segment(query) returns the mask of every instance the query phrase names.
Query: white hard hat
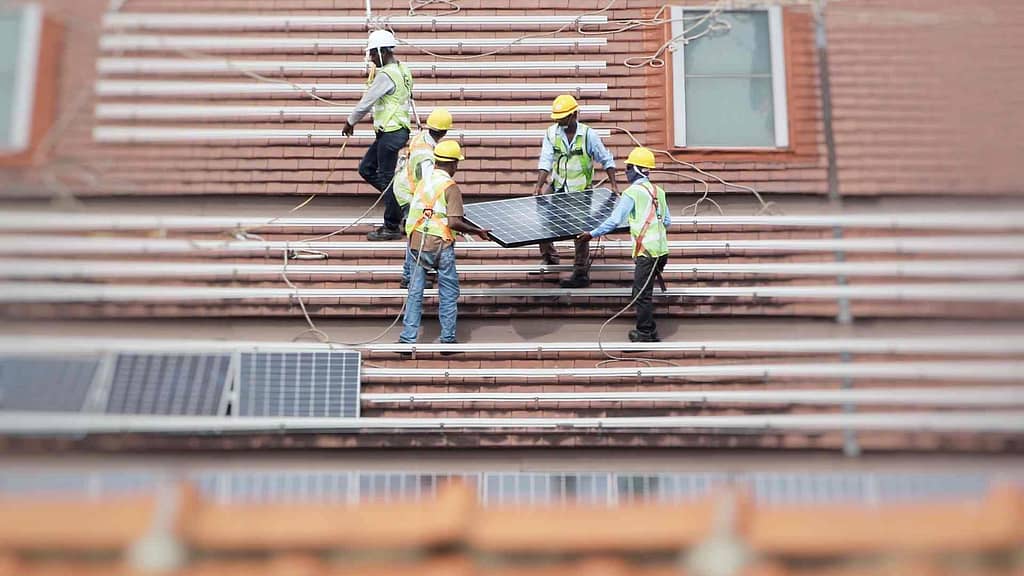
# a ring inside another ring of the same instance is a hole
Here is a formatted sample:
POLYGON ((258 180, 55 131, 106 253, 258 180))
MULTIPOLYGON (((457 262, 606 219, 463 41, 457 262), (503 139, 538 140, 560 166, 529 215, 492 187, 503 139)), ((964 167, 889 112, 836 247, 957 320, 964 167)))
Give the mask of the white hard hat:
POLYGON ((397 46, 397 42, 393 34, 387 30, 374 30, 369 36, 366 50, 367 52, 378 48, 393 48, 397 46))

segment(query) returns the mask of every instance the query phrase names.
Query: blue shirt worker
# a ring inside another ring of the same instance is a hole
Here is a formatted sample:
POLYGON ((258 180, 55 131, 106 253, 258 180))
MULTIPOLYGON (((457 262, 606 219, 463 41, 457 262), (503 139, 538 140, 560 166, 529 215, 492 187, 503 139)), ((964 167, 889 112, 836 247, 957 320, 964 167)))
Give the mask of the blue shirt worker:
POLYGON ((400 343, 415 343, 418 338, 422 314, 422 302, 427 269, 437 270, 438 275, 439 297, 439 316, 441 327, 440 343, 456 343, 457 300, 460 293, 456 264, 454 231, 477 235, 484 240, 490 239, 489 231, 477 227, 463 220, 463 207, 461 193, 454 179, 460 161, 465 159, 457 141, 446 140, 437 144, 433 150, 434 166, 429 176, 420 182, 413 194, 406 223, 406 231, 409 237, 409 259, 415 262, 409 283, 403 330, 399 339, 400 343))
POLYGON ((660 275, 668 260, 667 228, 672 224, 664 189, 650 182, 649 171, 655 167, 655 157, 648 148, 638 147, 632 150, 627 160, 626 175, 631 184, 622 194, 612 215, 593 231, 580 233, 579 238, 586 241, 607 234, 627 221, 633 241, 633 255, 635 266, 632 296, 635 300, 636 312, 636 326, 628 335, 631 342, 655 342, 660 341, 653 312, 653 290, 655 277, 660 275))
POLYGON ((401 228, 402 210, 396 198, 392 184, 400 152, 405 146, 410 136, 410 104, 413 88, 413 80, 409 69, 395 58, 393 52, 397 44, 394 34, 386 30, 376 30, 369 35, 366 51, 377 71, 362 98, 347 119, 342 131, 343 135, 350 136, 354 133, 354 127, 372 108, 375 141, 368 149, 358 167, 359 174, 368 183, 383 194, 385 207, 383 226, 371 231, 366 238, 372 241, 396 240, 403 237, 401 228))
MULTIPOLYGON (((547 193, 576 192, 592 188, 595 161, 603 167, 607 175, 609 188, 617 194, 616 169, 614 158, 604 145, 596 131, 578 120, 579 106, 575 98, 564 93, 553 100, 551 116, 556 122, 547 129, 542 143, 538 178, 533 191, 534 196, 547 193)), ((573 276, 562 281, 561 286, 567 288, 580 288, 589 286, 590 259, 589 254, 589 241, 576 240, 573 276)), ((540 243, 542 264, 551 265, 560 263, 560 257, 551 242, 540 243)))

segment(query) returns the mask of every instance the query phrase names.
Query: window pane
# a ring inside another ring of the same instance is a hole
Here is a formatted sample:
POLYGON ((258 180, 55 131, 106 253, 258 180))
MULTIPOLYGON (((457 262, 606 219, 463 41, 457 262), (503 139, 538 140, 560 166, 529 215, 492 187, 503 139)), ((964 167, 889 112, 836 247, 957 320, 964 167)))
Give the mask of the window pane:
POLYGON ((724 147, 771 147, 775 145, 774 130, 774 114, 772 82, 769 78, 689 78, 685 79, 686 146, 707 147, 715 146, 724 147))
MULTIPOLYGON (((717 20, 732 27, 727 30, 717 30, 689 42, 683 49, 686 76, 697 75, 771 75, 770 19, 766 11, 731 11, 717 15, 717 20)), ((688 11, 684 13, 684 29, 694 28, 686 37, 692 37, 707 31, 713 20, 698 24, 689 18, 705 16, 707 12, 688 11)))
POLYGON ((0 9, 0 147, 11 144, 12 138, 11 132, 16 78, 21 36, 20 32, 21 20, 21 11, 12 9, 0 9))

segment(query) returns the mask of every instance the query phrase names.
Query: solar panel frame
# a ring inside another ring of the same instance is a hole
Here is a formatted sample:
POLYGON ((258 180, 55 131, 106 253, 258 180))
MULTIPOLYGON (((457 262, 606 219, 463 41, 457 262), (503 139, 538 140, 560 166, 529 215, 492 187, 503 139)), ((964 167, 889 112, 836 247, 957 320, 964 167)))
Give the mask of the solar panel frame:
MULTIPOLYGON (((492 239, 500 245, 508 248, 575 238, 579 233, 592 230, 605 221, 613 212, 619 196, 605 187, 581 191, 516 198, 469 204, 464 205, 464 218, 473 225, 490 230, 492 239)), ((627 230, 621 224, 614 231, 627 230)))
POLYGON ((107 389, 100 411, 109 414, 178 415, 197 415, 216 416, 223 415, 222 398, 231 378, 231 353, 173 352, 136 352, 125 350, 112 355, 109 374, 106 378, 107 389))
POLYGON ((238 417, 322 417, 359 418, 361 413, 361 353, 353 350, 310 350, 306 351, 261 349, 257 351, 239 351, 234 389, 232 393, 232 415, 238 417))
POLYGON ((0 412, 10 410, 36 412, 82 412, 87 405, 100 371, 100 359, 94 356, 66 356, 56 357, 33 355, 0 355, 0 412))

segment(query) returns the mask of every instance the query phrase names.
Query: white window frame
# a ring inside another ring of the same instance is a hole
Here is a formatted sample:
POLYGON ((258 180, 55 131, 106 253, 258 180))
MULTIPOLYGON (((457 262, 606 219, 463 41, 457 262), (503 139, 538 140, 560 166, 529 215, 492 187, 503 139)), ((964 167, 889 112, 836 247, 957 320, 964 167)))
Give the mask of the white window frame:
POLYGON ((10 142, 0 142, 0 153, 17 153, 26 150, 30 143, 34 112, 43 19, 42 8, 37 4, 28 4, 20 7, 21 13, 21 24, 20 29, 21 41, 18 48, 16 77, 14 87, 14 95, 11 111, 11 127, 10 142))
MULTIPOLYGON (((789 147, 789 135, 787 97, 785 51, 782 11, 780 5, 758 8, 744 8, 735 11, 767 11, 769 22, 769 36, 773 90, 774 126, 775 145, 770 147, 756 146, 741 146, 735 147, 715 146, 714 149, 759 149, 774 150, 789 147)), ((684 52, 685 48, 682 42, 672 43, 673 90, 674 143, 676 147, 687 147, 686 136, 686 106, 684 52)), ((681 20, 685 11, 707 11, 713 8, 708 6, 671 7, 672 29, 672 38, 683 33, 684 24, 681 20)))

